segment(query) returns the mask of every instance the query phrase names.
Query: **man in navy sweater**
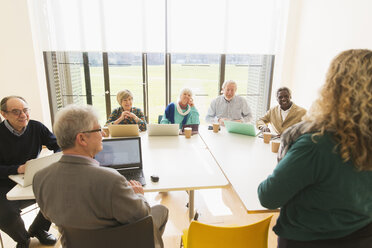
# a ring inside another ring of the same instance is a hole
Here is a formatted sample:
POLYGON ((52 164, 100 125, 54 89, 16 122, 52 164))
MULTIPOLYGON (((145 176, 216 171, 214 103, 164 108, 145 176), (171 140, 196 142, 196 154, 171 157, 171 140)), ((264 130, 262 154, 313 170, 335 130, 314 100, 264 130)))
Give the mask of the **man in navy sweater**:
POLYGON ((50 150, 59 151, 55 136, 41 123, 34 120, 30 120, 29 114, 30 110, 26 101, 22 97, 16 96, 10 96, 2 99, 0 105, 1 113, 5 120, 0 123, 0 229, 6 233, 17 242, 17 247, 28 247, 30 242, 30 237, 37 237, 42 244, 49 245, 55 244, 56 240, 54 236, 48 232, 51 223, 39 212, 27 233, 19 210, 36 202, 31 200, 23 201, 10 201, 6 199, 7 192, 13 188, 16 184, 7 177, 10 175, 25 173, 25 163, 31 159, 37 158, 44 144, 50 150))

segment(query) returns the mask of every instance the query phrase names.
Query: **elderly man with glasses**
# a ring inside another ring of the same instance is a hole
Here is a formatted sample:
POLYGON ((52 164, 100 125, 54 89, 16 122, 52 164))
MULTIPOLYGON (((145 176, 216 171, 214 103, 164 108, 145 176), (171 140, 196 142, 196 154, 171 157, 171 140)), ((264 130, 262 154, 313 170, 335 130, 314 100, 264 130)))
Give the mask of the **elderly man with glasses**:
POLYGON ((0 220, 0 229, 6 233, 17 242, 17 247, 28 247, 30 242, 30 237, 37 237, 42 244, 47 245, 53 245, 56 241, 55 237, 48 232, 51 223, 39 212, 27 233, 19 210, 36 202, 31 200, 23 201, 10 201, 6 199, 6 193, 15 186, 15 183, 8 178, 9 175, 22 174, 25 172, 25 163, 31 159, 37 158, 44 144, 50 150, 59 151, 55 136, 41 123, 34 120, 30 120, 30 110, 25 99, 19 96, 9 96, 1 99, 1 114, 5 120, 0 123, 0 220))
MULTIPOLYGON (((58 226, 62 234, 61 241, 64 248, 66 240, 63 229, 65 227, 72 227, 82 229, 102 229, 134 222, 148 215, 152 215, 154 227, 154 240, 157 247, 164 247, 162 237, 168 218, 168 209, 162 205, 157 205, 150 207, 144 196, 144 190, 139 182, 127 179, 114 169, 100 166, 98 161, 94 159, 95 155, 103 149, 102 140, 102 131, 98 121, 98 113, 90 106, 69 105, 57 113, 53 128, 59 145, 63 151, 63 155, 59 161, 36 173, 33 180, 33 190, 38 204, 44 215, 58 226)), ((141 239, 141 233, 138 233, 138 238, 141 239)), ((123 247, 127 247, 124 242, 123 247)))

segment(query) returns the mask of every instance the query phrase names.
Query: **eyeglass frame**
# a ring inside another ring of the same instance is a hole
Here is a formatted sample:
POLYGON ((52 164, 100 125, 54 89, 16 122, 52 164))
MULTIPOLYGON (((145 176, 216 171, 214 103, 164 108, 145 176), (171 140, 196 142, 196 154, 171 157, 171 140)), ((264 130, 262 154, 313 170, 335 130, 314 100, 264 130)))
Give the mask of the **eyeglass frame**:
POLYGON ((11 113, 16 116, 19 117, 20 117, 23 112, 26 116, 27 115, 30 113, 31 109, 29 108, 25 108, 21 110, 19 109, 15 109, 8 111, 4 111, 6 110, 2 111, 6 113, 11 113))
POLYGON ((81 131, 80 133, 89 133, 98 132, 102 132, 102 128, 100 128, 98 129, 89 130, 85 131, 81 131))

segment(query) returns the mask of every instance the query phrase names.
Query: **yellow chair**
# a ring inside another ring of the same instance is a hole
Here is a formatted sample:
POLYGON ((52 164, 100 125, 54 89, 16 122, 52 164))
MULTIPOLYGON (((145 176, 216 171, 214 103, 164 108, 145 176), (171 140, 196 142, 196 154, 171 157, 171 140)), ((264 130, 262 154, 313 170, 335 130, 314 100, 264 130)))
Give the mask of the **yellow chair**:
POLYGON ((268 248, 268 230, 272 216, 256 223, 244 226, 234 227, 223 227, 204 224, 196 221, 192 221, 189 228, 183 231, 181 246, 184 245, 184 248, 259 248, 268 248))

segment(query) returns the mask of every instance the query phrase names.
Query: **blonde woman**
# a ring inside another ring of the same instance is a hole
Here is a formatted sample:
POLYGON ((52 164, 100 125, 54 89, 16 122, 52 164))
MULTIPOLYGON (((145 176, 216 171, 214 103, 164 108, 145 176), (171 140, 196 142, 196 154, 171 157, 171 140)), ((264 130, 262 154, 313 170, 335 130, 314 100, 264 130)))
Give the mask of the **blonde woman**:
POLYGON ((121 106, 113 110, 108 119, 106 123, 107 124, 138 124, 139 128, 142 132, 146 130, 146 122, 144 114, 140 109, 132 106, 133 104, 133 96, 131 92, 129 90, 125 89, 126 90, 119 91, 117 94, 117 101, 119 104, 121 106))
POLYGON ((200 124, 199 118, 199 114, 196 108, 195 108, 192 96, 193 96, 191 89, 187 88, 183 88, 180 92, 179 99, 177 103, 171 103, 166 107, 165 112, 161 120, 161 124, 179 124, 181 129, 183 125, 196 124, 200 124))
POLYGON ((278 236, 278 248, 323 248, 327 247, 342 248, 370 248, 372 244, 372 50, 349 50, 341 53, 332 61, 320 96, 302 122, 288 129, 282 136, 285 143, 283 148, 286 154, 281 154, 281 159, 274 171, 258 188, 258 194, 262 205, 270 209, 281 208, 278 220, 273 229, 278 236))

